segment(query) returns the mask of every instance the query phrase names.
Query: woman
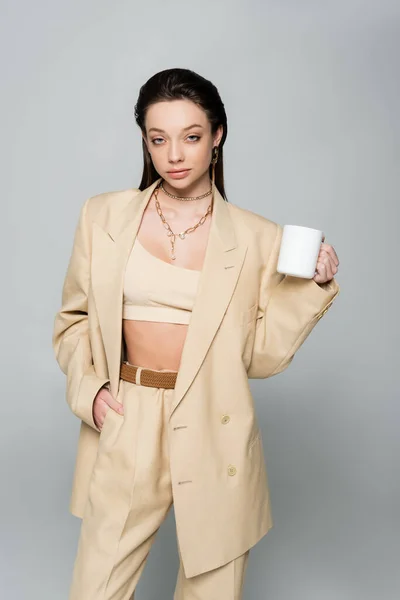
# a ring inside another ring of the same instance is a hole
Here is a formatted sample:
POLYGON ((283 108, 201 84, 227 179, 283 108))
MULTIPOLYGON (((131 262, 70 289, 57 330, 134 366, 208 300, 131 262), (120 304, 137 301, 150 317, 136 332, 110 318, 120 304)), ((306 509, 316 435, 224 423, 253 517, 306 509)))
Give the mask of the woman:
POLYGON ((224 106, 215 86, 189 69, 171 69, 155 74, 141 89, 134 113, 142 134, 144 166, 140 188, 102 194, 88 199, 82 208, 63 289, 62 306, 56 316, 53 343, 59 365, 67 377, 67 399, 71 409, 82 420, 70 510, 83 519, 69 600, 129 600, 136 587, 158 529, 174 503, 180 564, 174 600, 240 600, 250 550, 272 526, 262 440, 247 379, 265 378, 282 372, 340 290, 335 278, 339 261, 332 246, 322 242, 315 277, 309 280, 278 274, 276 268, 282 232, 281 225, 226 201, 223 177, 223 147, 228 132, 224 106))

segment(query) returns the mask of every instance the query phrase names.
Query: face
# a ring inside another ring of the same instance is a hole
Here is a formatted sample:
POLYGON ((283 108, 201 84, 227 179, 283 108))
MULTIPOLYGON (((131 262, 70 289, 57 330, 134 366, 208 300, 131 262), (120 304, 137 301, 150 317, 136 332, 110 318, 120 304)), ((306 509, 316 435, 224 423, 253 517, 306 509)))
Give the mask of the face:
POLYGON ((190 100, 170 100, 156 103, 150 106, 147 112, 145 121, 146 133, 143 137, 147 145, 155 168, 159 175, 174 187, 185 188, 197 182, 201 179, 209 177, 208 172, 212 157, 212 148, 220 143, 223 131, 221 125, 213 137, 211 127, 206 114, 202 109, 190 100), (183 173, 174 175, 171 171, 184 170, 183 173))

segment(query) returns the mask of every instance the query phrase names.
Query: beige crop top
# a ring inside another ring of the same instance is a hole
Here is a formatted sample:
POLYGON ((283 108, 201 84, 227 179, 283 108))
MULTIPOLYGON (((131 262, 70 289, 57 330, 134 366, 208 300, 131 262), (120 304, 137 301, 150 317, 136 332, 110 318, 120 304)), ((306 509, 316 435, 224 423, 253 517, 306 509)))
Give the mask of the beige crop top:
POLYGON ((188 324, 196 295, 200 275, 200 271, 175 266, 149 253, 136 238, 127 263, 125 274, 123 296, 123 319, 188 324))

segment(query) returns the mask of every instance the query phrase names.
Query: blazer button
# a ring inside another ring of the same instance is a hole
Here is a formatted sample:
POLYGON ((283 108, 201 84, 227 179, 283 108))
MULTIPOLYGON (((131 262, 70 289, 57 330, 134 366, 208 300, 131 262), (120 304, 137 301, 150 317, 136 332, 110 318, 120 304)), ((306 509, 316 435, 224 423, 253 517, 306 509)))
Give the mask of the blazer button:
POLYGON ((228 468, 228 475, 230 476, 234 476, 237 472, 236 467, 233 465, 229 465, 228 468))
POLYGON ((224 415, 221 419, 221 423, 224 424, 225 424, 229 423, 230 419, 229 415, 224 415))

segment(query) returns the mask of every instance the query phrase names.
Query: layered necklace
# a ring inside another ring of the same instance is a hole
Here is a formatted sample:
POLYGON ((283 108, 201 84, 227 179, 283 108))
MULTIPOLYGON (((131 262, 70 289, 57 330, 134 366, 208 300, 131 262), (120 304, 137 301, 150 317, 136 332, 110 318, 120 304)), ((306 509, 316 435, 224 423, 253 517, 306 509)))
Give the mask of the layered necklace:
POLYGON ((167 231, 167 234, 170 239, 171 245, 171 259, 176 260, 175 249, 175 242, 176 236, 183 240, 184 240, 187 234, 193 232, 206 221, 208 215, 211 213, 213 204, 213 198, 205 213, 196 224, 179 233, 173 232, 170 226, 167 222, 162 211, 158 198, 159 189, 161 188, 166 195, 174 199, 186 201, 199 200, 212 194, 212 188, 207 192, 199 196, 191 197, 187 197, 177 196, 170 193, 163 187, 163 182, 161 181, 156 187, 154 191, 156 209, 159 215, 163 225, 167 231))

